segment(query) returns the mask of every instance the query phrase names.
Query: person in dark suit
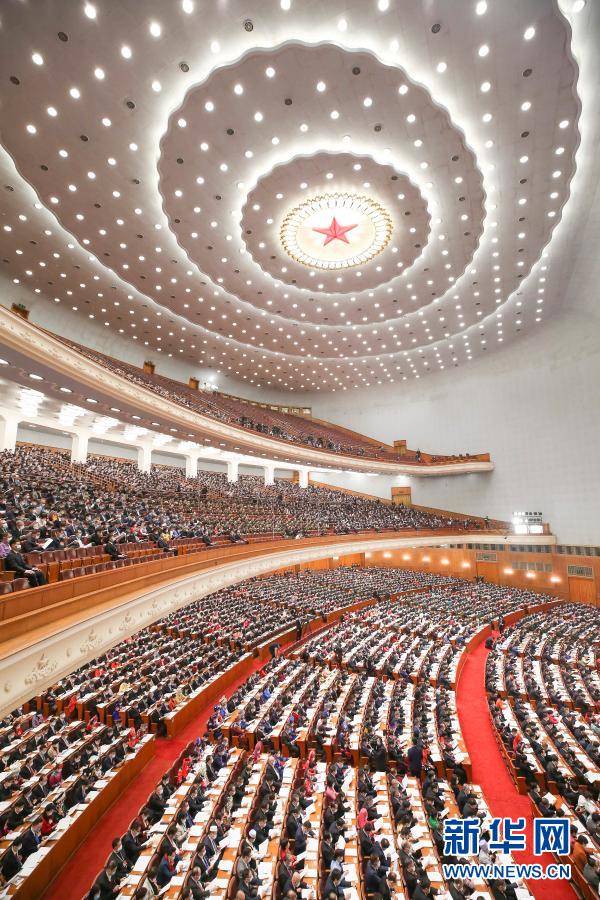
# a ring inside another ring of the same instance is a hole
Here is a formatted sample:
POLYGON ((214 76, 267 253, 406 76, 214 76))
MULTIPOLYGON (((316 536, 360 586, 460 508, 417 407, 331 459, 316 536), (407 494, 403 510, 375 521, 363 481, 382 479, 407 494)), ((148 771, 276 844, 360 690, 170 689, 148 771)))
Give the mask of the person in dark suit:
POLYGON ((411 776, 420 778, 421 774, 423 753, 421 745, 415 740, 407 752, 407 756, 409 767, 409 771, 411 776))
POLYGON ((157 883, 160 888, 162 888, 169 884, 171 878, 175 875, 177 865, 181 858, 174 852, 164 854, 159 866, 157 874, 157 883))
POLYGON ((306 851, 307 843, 307 835, 304 829, 304 826, 301 819, 298 824, 295 836, 295 854, 298 855, 303 853, 306 851))
POLYGON ((337 898, 344 898, 345 896, 344 889, 352 887, 350 883, 345 881, 343 877, 343 873, 339 869, 330 873, 325 884, 323 897, 330 898, 332 894, 337 898))
POLYGON ((202 873, 200 867, 196 865, 191 870, 188 880, 187 885, 190 889, 193 900, 207 900, 210 896, 210 891, 203 886, 202 879, 202 873))
POLYGON ((137 860, 141 852, 143 845, 141 838, 141 829, 138 822, 134 821, 126 834, 124 835, 122 843, 124 852, 132 867, 137 860))
POLYGON ((114 561, 120 559, 125 559, 126 555, 120 553, 118 548, 113 539, 112 535, 106 536, 106 541, 103 548, 105 554, 107 554, 113 562, 114 561))
POLYGON ((0 871, 7 882, 18 873, 22 867, 22 860, 17 847, 13 843, 13 846, 8 848, 2 859, 0 871))
POLYGON ((378 854, 373 853, 369 859, 365 874, 365 888, 368 893, 379 893, 384 900, 390 900, 391 894, 387 882, 385 870, 380 867, 378 854))
POLYGON ((25 859, 37 850, 41 840, 41 822, 39 819, 31 823, 31 825, 22 835, 19 842, 19 852, 22 859, 25 859))
POLYGON ((112 900, 119 894, 119 880, 117 876, 116 866, 114 862, 109 861, 96 880, 94 887, 100 889, 100 894, 101 900, 112 900))
POLYGON ((43 546, 39 543, 37 539, 39 535, 36 531, 32 531, 24 536, 21 542, 21 553, 40 552, 44 550, 43 546))
POLYGON ((28 565, 25 560, 21 552, 21 544, 19 539, 13 539, 11 542, 11 549, 4 559, 4 564, 5 570, 14 572, 17 578, 27 578, 31 587, 41 586, 47 583, 45 576, 37 567, 28 565))
POLYGON ((207 856, 212 863, 214 861, 214 857, 219 855, 218 840, 218 831, 216 825, 211 825, 209 829, 209 833, 205 839, 203 845, 207 856))
POLYGON ((112 842, 112 852, 109 858, 109 862, 114 862, 116 866, 117 876, 120 880, 125 876, 131 867, 122 845, 121 837, 115 837, 112 842))

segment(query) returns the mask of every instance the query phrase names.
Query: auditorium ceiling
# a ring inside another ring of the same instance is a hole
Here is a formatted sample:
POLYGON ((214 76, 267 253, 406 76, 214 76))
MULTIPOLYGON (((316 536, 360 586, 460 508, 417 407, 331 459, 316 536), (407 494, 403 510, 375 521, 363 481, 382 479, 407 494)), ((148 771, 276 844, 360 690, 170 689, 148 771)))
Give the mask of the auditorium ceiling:
POLYGON ((2 266, 18 303, 24 287, 77 318, 82 343, 90 321, 143 347, 149 360, 169 356, 215 369, 249 386, 298 391, 337 391, 422 377, 428 372, 462 366, 541 327, 560 308, 568 270, 568 243, 556 239, 566 225, 579 161, 582 87, 571 30, 590 12, 583 0, 558 5, 554 0, 422 2, 414 0, 268 0, 241 2, 5 0, 0 11, 1 200, 2 266))

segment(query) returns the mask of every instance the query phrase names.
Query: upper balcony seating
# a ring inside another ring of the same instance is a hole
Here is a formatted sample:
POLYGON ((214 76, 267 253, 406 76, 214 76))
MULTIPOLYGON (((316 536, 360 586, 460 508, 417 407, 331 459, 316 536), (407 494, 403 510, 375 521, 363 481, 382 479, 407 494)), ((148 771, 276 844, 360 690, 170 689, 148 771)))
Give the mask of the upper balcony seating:
POLYGON ((173 379, 150 373, 128 363, 118 360, 57 335, 53 336, 94 362, 110 370, 116 374, 167 399, 202 415, 216 419, 227 424, 255 431, 285 442, 344 455, 391 462, 420 465, 474 461, 484 457, 470 454, 448 455, 433 455, 404 449, 401 456, 396 449, 332 424, 327 424, 276 409, 257 406, 248 401, 216 391, 197 390, 173 379))

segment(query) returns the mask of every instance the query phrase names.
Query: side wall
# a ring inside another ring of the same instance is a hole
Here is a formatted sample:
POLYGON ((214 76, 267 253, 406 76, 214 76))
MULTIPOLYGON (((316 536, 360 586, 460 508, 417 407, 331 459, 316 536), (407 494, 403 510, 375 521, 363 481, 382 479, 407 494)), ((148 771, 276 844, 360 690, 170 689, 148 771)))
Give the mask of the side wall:
MULTIPOLYGON (((597 512, 600 489, 600 328, 597 317, 584 321, 558 319, 546 327, 536 340, 526 338, 504 351, 453 370, 412 381, 350 394, 312 395, 308 398, 316 415, 390 442, 404 437, 409 447, 443 453, 490 451, 495 467, 494 472, 441 478, 411 478, 413 503, 510 520, 515 510, 540 510, 562 543, 600 545, 600 520, 597 512)), ((389 487, 382 478, 366 478, 367 488, 356 486, 355 476, 335 473, 330 480, 335 484, 390 497, 389 487)))

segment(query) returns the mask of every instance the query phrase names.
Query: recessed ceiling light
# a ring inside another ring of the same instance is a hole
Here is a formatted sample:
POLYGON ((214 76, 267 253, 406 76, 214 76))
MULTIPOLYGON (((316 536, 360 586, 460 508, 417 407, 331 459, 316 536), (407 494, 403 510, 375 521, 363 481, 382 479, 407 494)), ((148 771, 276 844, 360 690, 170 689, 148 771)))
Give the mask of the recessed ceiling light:
POLYGON ((101 121, 102 121, 102 124, 106 127, 110 127, 112 123, 111 124, 111 120, 107 117, 103 117, 101 121))
POLYGON ((399 94, 404 95, 408 92, 408 86, 404 84, 403 84, 399 86, 398 90, 399 94))
POLYGON ((33 373, 29 373, 29 377, 34 380, 41 381, 43 380, 43 377, 37 374, 33 373))
POLYGON ((26 129, 30 134, 35 134, 37 133, 37 129, 34 124, 29 123, 31 124, 27 124, 26 129))
POLYGON ((347 30, 348 26, 347 20, 343 17, 338 20, 337 26, 339 31, 344 32, 347 30))
POLYGON ((483 58, 484 57, 486 57, 489 53, 489 46, 486 44, 482 44, 484 45, 481 45, 478 51, 478 55, 483 58))
POLYGON ((289 11, 291 7, 291 0, 280 0, 280 8, 284 11, 289 11))
POLYGON ((316 90, 319 92, 324 92, 326 89, 326 83, 322 81, 318 81, 316 85, 316 90))
POLYGON ((264 117, 262 113, 263 112, 258 111, 254 113, 254 120, 258 123, 262 122, 264 117))
POLYGON ((373 102, 371 97, 365 97, 363 100, 363 105, 368 108, 369 107, 372 105, 372 101, 373 102))
POLYGON ((182 10, 187 14, 191 14, 194 10, 194 4, 193 0, 182 0, 182 10))
POLYGON ((104 80, 105 76, 105 73, 103 69, 99 67, 95 67, 94 73, 95 77, 99 80, 104 80))
POLYGON ((531 107, 531 102, 529 101, 524 101, 521 105, 521 110, 524 111, 528 111, 531 107))
POLYGON ((412 113, 406 116, 406 121, 409 123, 414 123, 416 120, 416 116, 412 113))
POLYGON ((567 128, 569 124, 569 120, 565 119, 559 123, 559 128, 563 129, 567 128))
POLYGON ((149 30, 151 35, 156 38, 160 37, 162 32, 162 28, 160 24, 156 21, 152 21, 149 26, 149 30))
POLYGON ((70 96, 74 99, 79 99, 81 95, 79 89, 76 87, 71 87, 69 91, 70 96))
POLYGON ((35 65, 41 66, 44 64, 44 60, 42 55, 38 52, 34 52, 31 57, 32 61, 35 65))
POLYGON ((447 64, 445 61, 441 61, 437 64, 436 69, 438 73, 443 74, 447 69, 447 64))
POLYGON ((330 114, 330 116, 333 120, 337 120, 339 117, 339 112, 336 110, 332 110, 330 114))
POLYGON ((271 78, 275 77, 276 71, 273 67, 270 66, 266 68, 265 73, 266 77, 271 78))
POLYGON ((61 157, 63 158, 67 158, 68 156, 68 152, 64 149, 60 149, 58 152, 61 157))
POLYGON ((532 25, 525 30, 524 35, 524 39, 527 41, 531 40, 535 35, 535 29, 532 25))
POLYGON ((491 83, 489 81, 485 81, 481 84, 480 88, 481 92, 486 93, 490 91, 491 87, 491 83))
POLYGON ((486 0, 479 0, 475 6, 475 13, 480 16, 485 14, 487 10, 487 4, 486 0))
POLYGON ((89 19, 94 20, 97 14, 96 8, 93 4, 89 3, 85 3, 84 8, 84 13, 89 19))
POLYGON ((186 119, 182 117, 178 119, 177 123, 180 128, 184 128, 188 125, 186 119))
POLYGON ((122 57, 126 59, 130 59, 132 56, 132 52, 131 48, 127 45, 123 45, 121 48, 121 53, 122 57))
POLYGON ((378 9, 382 12, 386 12, 389 8, 390 2, 390 0, 378 0, 377 5, 378 5, 378 9))
POLYGON ((162 87, 160 82, 157 80, 153 80, 151 86, 153 91, 157 93, 161 91, 162 87))

